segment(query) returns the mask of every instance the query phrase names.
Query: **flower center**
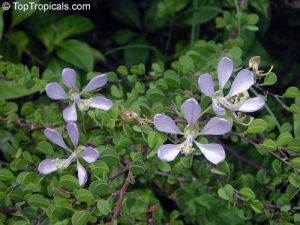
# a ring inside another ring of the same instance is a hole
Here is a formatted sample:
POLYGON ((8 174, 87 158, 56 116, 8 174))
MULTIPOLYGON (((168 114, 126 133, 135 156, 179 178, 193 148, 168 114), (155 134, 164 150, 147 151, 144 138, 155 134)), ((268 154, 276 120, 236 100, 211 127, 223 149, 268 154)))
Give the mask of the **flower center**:
POLYGON ((74 101, 78 98, 79 98, 79 93, 78 92, 71 89, 69 92, 69 95, 70 99, 74 101))
POLYGON ((85 111, 89 109, 91 104, 92 104, 92 98, 89 98, 89 99, 82 101, 79 102, 78 107, 80 111, 85 111))
POLYGON ((75 150, 74 152, 77 158, 81 157, 82 152, 85 150, 85 146, 78 146, 75 150))
POLYGON ((218 103, 224 107, 225 107, 232 110, 237 109, 243 102, 249 98, 249 95, 247 91, 245 91, 229 98, 224 97, 220 96, 216 96, 216 99, 218 103))
POLYGON ((181 152, 186 155, 188 155, 192 154, 195 150, 195 148, 193 146, 194 136, 188 135, 190 136, 186 136, 186 140, 183 144, 182 142, 181 151, 181 152))
POLYGON ((233 106, 238 107, 246 100, 249 98, 249 95, 247 91, 240 93, 239 94, 232 97, 228 100, 233 106))
POLYGON ((186 155, 188 155, 192 154, 195 150, 195 148, 193 148, 193 144, 195 137, 199 132, 199 128, 197 124, 193 125, 195 126, 189 126, 188 124, 184 130, 184 136, 186 140, 183 142, 181 148, 181 152, 186 155))

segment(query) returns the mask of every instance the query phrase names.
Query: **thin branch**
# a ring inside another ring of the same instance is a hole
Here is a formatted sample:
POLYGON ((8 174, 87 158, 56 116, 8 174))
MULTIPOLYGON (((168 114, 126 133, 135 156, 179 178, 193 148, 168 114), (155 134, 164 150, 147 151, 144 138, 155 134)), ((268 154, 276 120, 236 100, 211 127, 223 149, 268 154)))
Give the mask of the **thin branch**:
MULTIPOLYGON (((38 130, 46 128, 45 127, 41 125, 37 125, 30 123, 28 123, 21 119, 17 119, 11 122, 16 126, 25 128, 29 130, 29 131, 33 131, 38 130)), ((2 116, 0 116, 0 121, 7 122, 8 122, 7 118, 6 118, 2 116)))
POLYGON ((116 173, 109 178, 109 183, 110 185, 112 181, 122 175, 129 170, 130 166, 131 165, 128 165, 121 170, 116 173))
POLYGON ((124 182, 122 187, 119 192, 119 197, 117 201, 116 205, 113 211, 113 215, 111 221, 111 225, 113 225, 117 217, 119 217, 122 205, 123 200, 126 194, 127 190, 129 186, 130 181, 133 177, 133 175, 131 171, 129 171, 127 177, 124 182))
POLYGON ((257 170, 262 169, 263 169, 260 165, 246 158, 241 155, 240 155, 230 146, 221 141, 219 138, 214 138, 218 141, 216 142, 220 142, 223 147, 224 147, 226 151, 230 153, 232 156, 238 160, 238 164, 241 168, 241 162, 247 163, 248 164, 253 168, 257 170))

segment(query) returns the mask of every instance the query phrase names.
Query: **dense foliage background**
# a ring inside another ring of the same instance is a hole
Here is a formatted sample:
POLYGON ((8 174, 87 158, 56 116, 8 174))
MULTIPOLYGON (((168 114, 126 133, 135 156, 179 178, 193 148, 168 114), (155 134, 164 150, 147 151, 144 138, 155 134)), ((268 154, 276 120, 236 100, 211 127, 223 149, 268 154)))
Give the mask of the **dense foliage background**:
MULTIPOLYGON (((0 11, 0 189, 0 224, 117 224, 231 224, 300 224, 299 192, 300 184, 300 93, 298 88, 300 83, 300 20, 299 5, 298 1, 240 0, 156 0, 152 1, 116 0, 85 1, 91 5, 91 9, 83 11, 20 11, 14 10, 0 11), (199 101, 203 110, 209 103, 210 99, 201 94, 197 86, 198 75, 209 72, 216 78, 216 66, 222 56, 230 57, 234 62, 236 72, 243 67, 250 67, 258 79, 250 94, 263 95, 267 103, 263 110, 246 116, 245 121, 249 121, 251 116, 256 118, 247 126, 235 124, 232 132, 221 137, 207 137, 223 145, 226 152, 226 161, 216 166, 210 163, 201 155, 179 157, 173 162, 168 163, 158 160, 156 154, 160 145, 167 140, 167 135, 155 130, 152 124, 153 116, 160 112, 180 120, 180 107, 184 100, 193 97, 199 101), (61 111, 68 102, 50 100, 45 94, 45 84, 55 81, 60 82, 62 69, 68 67, 77 70, 78 86, 84 87, 94 75, 107 72, 108 84, 100 93, 113 100, 114 106, 110 111, 88 110, 79 117, 80 143, 95 146, 100 152, 99 160, 92 164, 84 164, 90 177, 84 188, 78 185, 75 165, 47 176, 40 175, 37 171, 38 163, 47 158, 63 158, 64 151, 47 141, 42 132, 47 127, 57 128, 69 142, 61 111), (261 56, 261 62, 255 61, 258 70, 248 61, 255 56, 261 56), (273 70, 267 74, 272 65, 273 70)), ((84 2, 71 0, 68 4, 84 2)))

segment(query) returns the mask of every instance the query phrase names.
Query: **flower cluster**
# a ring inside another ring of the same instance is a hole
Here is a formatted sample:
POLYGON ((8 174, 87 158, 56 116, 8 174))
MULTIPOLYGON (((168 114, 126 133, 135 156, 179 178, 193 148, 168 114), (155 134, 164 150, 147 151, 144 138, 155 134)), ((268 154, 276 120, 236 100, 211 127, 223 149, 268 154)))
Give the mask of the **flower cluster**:
MULTIPOLYGON (((213 79, 209 74, 204 74, 199 77, 198 84, 200 89, 203 94, 210 97, 212 101, 211 106, 217 117, 211 117, 203 127, 199 125, 198 121, 207 110, 201 113, 201 108, 197 101, 193 98, 186 100, 181 107, 181 111, 187 123, 184 131, 180 130, 173 119, 163 114, 156 114, 154 118, 154 127, 158 130, 165 133, 184 136, 184 141, 178 144, 164 144, 158 148, 158 158, 165 161, 173 161, 179 153, 186 155, 194 154, 197 147, 210 163, 217 164, 225 160, 225 152, 221 144, 213 143, 202 143, 196 139, 200 136, 213 135, 224 135, 230 131, 232 124, 226 119, 218 116, 225 116, 228 111, 236 118, 235 112, 253 112, 261 109, 264 105, 264 100, 260 97, 249 98, 248 89, 256 82, 253 74, 249 69, 244 69, 239 72, 233 81, 230 89, 228 93, 224 94, 225 86, 233 72, 233 63, 229 58, 223 57, 218 64, 217 73, 219 84, 219 89, 215 91, 213 79)), ((53 99, 68 99, 72 101, 71 105, 63 110, 63 115, 64 119, 67 123, 67 131, 73 144, 73 148, 69 148, 56 130, 48 128, 44 131, 45 136, 52 142, 70 153, 68 159, 47 159, 41 162, 38 168, 39 173, 46 175, 60 169, 66 169, 72 162, 77 161, 78 179, 81 186, 85 184, 87 180, 87 173, 83 166, 80 164, 79 159, 83 159, 88 163, 93 163, 99 158, 99 152, 93 147, 78 146, 79 134, 78 127, 73 121, 77 120, 76 104, 81 112, 90 108, 90 107, 105 110, 109 110, 112 106, 112 101, 101 96, 93 97, 89 99, 82 99, 81 95, 98 89, 104 86, 107 82, 106 75, 99 75, 93 78, 82 91, 78 91, 76 84, 76 75, 74 70, 70 69, 64 69, 62 73, 62 79, 65 86, 69 88, 68 95, 65 91, 57 82, 51 83, 46 86, 46 92, 49 97, 53 99)))
MULTIPOLYGON (((194 144, 198 147, 203 154, 211 163, 216 164, 222 162, 225 158, 225 152, 223 148, 220 144, 213 143, 207 144, 201 143, 195 140, 198 136, 207 135, 223 135, 227 133, 231 130, 231 125, 229 121, 223 118, 215 117, 211 118, 200 132, 199 127, 197 122, 201 115, 201 109, 197 101, 193 98, 192 98, 185 101, 180 108, 187 122, 187 124, 183 132, 177 127, 174 121, 170 117, 160 114, 156 114, 154 118, 154 125, 156 129, 162 132, 178 135, 182 135, 186 138, 181 144, 163 144, 158 150, 158 158, 165 161, 172 161, 180 153, 186 155, 190 155, 195 151, 194 144)), ((204 95, 209 96, 212 100, 212 108, 216 115, 225 115, 226 109, 231 112, 235 117, 235 111, 246 112, 253 112, 261 109, 264 105, 264 100, 260 97, 249 98, 248 90, 255 82, 253 73, 249 69, 244 69, 239 72, 235 78, 227 95, 224 96, 224 88, 233 72, 233 63, 228 57, 222 58, 218 64, 217 72, 219 83, 219 90, 215 91, 212 77, 208 74, 204 74, 199 77, 198 84, 201 91, 204 95)))
POLYGON ((45 88, 47 96, 52 99, 59 100, 64 100, 68 99, 72 101, 71 105, 63 110, 63 118, 67 123, 66 128, 73 145, 71 149, 66 145, 61 135, 56 130, 49 128, 45 129, 44 134, 50 141, 59 146, 71 154, 65 159, 46 159, 41 162, 38 167, 40 174, 46 175, 60 169, 67 169, 72 162, 77 161, 78 178, 80 186, 83 186, 87 180, 87 173, 86 171, 79 161, 79 159, 83 159, 88 163, 93 163, 98 159, 99 155, 98 150, 90 146, 78 146, 79 136, 79 130, 75 122, 77 119, 77 114, 75 105, 77 105, 80 111, 88 110, 90 107, 105 110, 109 110, 112 106, 112 101, 102 96, 93 97, 89 99, 82 99, 80 96, 88 92, 94 91, 104 86, 107 82, 107 78, 105 74, 95 76, 82 91, 79 91, 76 85, 76 75, 73 69, 66 68, 62 72, 62 79, 65 86, 69 88, 68 95, 58 82, 49 83, 45 88))

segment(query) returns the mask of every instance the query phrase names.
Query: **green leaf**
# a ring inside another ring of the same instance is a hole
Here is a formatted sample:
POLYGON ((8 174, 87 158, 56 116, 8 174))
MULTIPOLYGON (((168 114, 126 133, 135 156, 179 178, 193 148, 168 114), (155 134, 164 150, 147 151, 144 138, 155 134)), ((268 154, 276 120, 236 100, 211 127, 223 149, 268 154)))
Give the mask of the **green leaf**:
POLYGON ((88 220, 88 213, 85 211, 78 211, 74 213, 72 217, 72 224, 75 225, 83 225, 87 224, 88 220))
POLYGON ((291 87, 289 87, 283 95, 283 97, 288 98, 295 98, 300 95, 300 92, 298 88, 293 86, 291 87))
POLYGON ((139 160, 136 160, 130 168, 130 171, 134 174, 136 175, 144 173, 145 169, 145 165, 143 161, 139 160))
POLYGON ((168 70, 164 72, 164 79, 168 85, 169 87, 174 88, 178 88, 180 85, 180 78, 178 74, 173 70, 168 70))
POLYGON ((230 184, 226 184, 225 186, 218 189, 218 195, 222 198, 229 201, 232 201, 233 195, 233 189, 231 185, 230 184))
POLYGON ((112 85, 111 88, 111 92, 112 96, 116 97, 117 98, 122 98, 123 96, 123 90, 121 85, 112 85))
MULTIPOLYGON (((294 134, 296 138, 300 138, 300 112, 297 112, 299 113, 293 115, 294 125, 294 134)), ((300 106, 297 106, 299 110, 300 110, 300 106)))
POLYGON ((300 177, 298 173, 291 173, 288 178, 289 181, 294 187, 299 188, 300 186, 300 177))
POLYGON ((65 175, 61 177, 59 182, 59 186, 65 188, 69 190, 73 190, 79 187, 79 183, 77 179, 74 176, 70 175, 65 175))
POLYGON ((251 13, 252 14, 248 14, 247 17, 247 23, 251 25, 255 25, 259 20, 259 18, 257 14, 251 13))
POLYGON ((105 172, 107 174, 109 172, 109 168, 107 164, 104 162, 102 157, 101 156, 101 160, 98 160, 91 165, 91 170, 92 174, 98 176, 102 177, 105 172))
POLYGON ((9 38, 9 42, 15 45, 17 49, 19 57, 22 53, 24 51, 27 46, 29 42, 29 39, 26 33, 20 31, 16 31, 16 32, 9 33, 8 38, 9 38))
POLYGON ((111 191, 111 187, 106 183, 98 181, 95 181, 90 184, 89 189, 94 195, 98 195, 100 196, 109 194, 111 191))
POLYGON ((247 187, 242 187, 244 188, 240 189, 239 194, 243 197, 248 199, 249 200, 254 200, 255 198, 255 194, 251 189, 247 187))
POLYGON ((80 202, 85 202, 89 204, 93 202, 94 200, 94 198, 92 194, 89 190, 83 189, 79 189, 81 190, 76 191, 75 196, 77 201, 80 202))
POLYGON ((164 91, 159 90, 161 89, 155 88, 151 88, 153 89, 149 89, 146 93, 146 99, 147 97, 150 101, 154 102, 158 102, 165 98, 165 96, 163 92, 164 91))
MULTIPOLYGON (((13 27, 20 23, 29 17, 35 12, 34 8, 31 8, 29 3, 28 5, 28 0, 18 0, 19 6, 23 6, 23 10, 14 9, 16 8, 14 7, 13 6, 12 17, 12 22, 11 26, 13 27), (27 7, 27 10, 25 10, 25 7, 27 7)), ((33 2, 37 3, 41 0, 34 0, 30 1, 33 2)))
POLYGON ((227 174, 215 168, 212 168, 210 171, 215 174, 219 175, 226 176, 227 174))
POLYGON ((296 225, 297 224, 300 222, 300 214, 295 214, 293 215, 293 219, 296 225))
POLYGON ((280 146, 285 146, 289 144, 293 139, 292 135, 288 132, 283 132, 285 133, 282 133, 278 136, 277 141, 277 145, 280 146))
POLYGON ((97 204, 97 208, 98 208, 102 215, 108 215, 112 210, 112 208, 113 198, 110 197, 106 200, 102 199, 98 200, 97 204))
POLYGON ((265 76, 263 84, 260 85, 262 86, 266 86, 275 84, 277 80, 277 77, 275 73, 271 72, 269 73, 265 76))
POLYGON ((194 71, 195 67, 194 61, 193 60, 190 56, 186 55, 179 57, 179 63, 181 64, 182 68, 182 72, 185 73, 189 73, 193 71, 194 71))
POLYGON ((169 163, 159 160, 157 163, 157 165, 158 169, 164 172, 169 172, 171 171, 171 167, 169 163))
POLYGON ((264 132, 267 128, 267 123, 262 119, 254 119, 250 124, 246 132, 249 133, 260 133, 264 132))
POLYGON ((264 207, 263 205, 260 201, 256 200, 255 201, 251 201, 250 206, 256 213, 262 213, 262 211, 264 207))
POLYGON ((297 157, 295 158, 290 161, 291 165, 298 169, 300 169, 300 157, 297 157))
POLYGON ((68 15, 70 16, 65 16, 57 23, 57 27, 58 31, 57 32, 56 43, 59 43, 66 38, 71 36, 83 33, 90 31, 93 27, 93 23, 87 18, 82 16, 76 15, 68 15))
POLYGON ((48 199, 47 200, 44 196, 37 194, 33 194, 35 195, 31 195, 27 200, 30 206, 41 208, 42 207, 48 207, 49 203, 50 203, 48 199))
POLYGON ((246 25, 245 28, 250 31, 258 31, 259 29, 259 27, 251 25, 246 25))
POLYGON ((59 49, 56 51, 58 56, 63 60, 78 68, 82 69, 86 71, 92 71, 93 69, 94 63, 94 59, 91 50, 87 44, 79 41, 77 40, 68 40, 61 42, 59 45, 59 49))
POLYGON ((33 172, 22 172, 18 174, 17 178, 17 182, 20 184, 25 185, 36 182, 37 178, 37 174, 33 172))
POLYGON ((45 141, 41 141, 43 142, 39 142, 38 146, 37 144, 36 150, 38 150, 38 151, 47 155, 52 155, 53 153, 53 149, 52 145, 49 142, 45 141))
POLYGON ((119 165, 119 158, 118 154, 113 150, 111 149, 109 150, 104 150, 100 153, 101 157, 101 161, 102 160, 109 165, 119 165))
POLYGON ((289 143, 287 149, 290 151, 296 152, 300 152, 300 138, 297 138, 295 139, 290 142, 289 143))
POLYGON ((6 100, 18 98, 26 96, 31 95, 37 92, 41 89, 39 85, 37 84, 30 88, 26 88, 24 84, 20 83, 20 84, 16 82, 12 81, 1 80, 0 85, 0 100, 6 100))
POLYGON ((0 169, 0 181, 10 181, 14 179, 15 178, 13 174, 10 170, 6 169, 0 169))
POLYGON ((261 148, 266 151, 275 151, 277 149, 277 145, 276 145, 275 141, 274 141, 271 139, 265 139, 267 140, 263 140, 265 141, 261 144, 260 145, 261 148))
POLYGON ((190 10, 186 11, 183 15, 178 18, 178 20, 182 23, 190 25, 194 25, 206 23, 215 18, 218 14, 222 12, 222 11, 220 8, 208 6, 203 6, 196 8, 192 8, 192 10, 190 10))
POLYGON ((115 2, 113 3, 116 3, 111 6, 111 11, 114 16, 120 21, 123 23, 136 26, 137 28, 141 28, 141 24, 139 11, 135 1, 131 0, 124 0, 115 2))
POLYGON ((158 133, 159 132, 152 131, 148 134, 147 141, 150 148, 151 149, 155 149, 159 147, 162 143, 162 139, 158 133))
POLYGON ((124 66, 120 65, 122 66, 120 66, 117 68, 117 72, 121 75, 126 76, 128 75, 128 69, 124 66))

